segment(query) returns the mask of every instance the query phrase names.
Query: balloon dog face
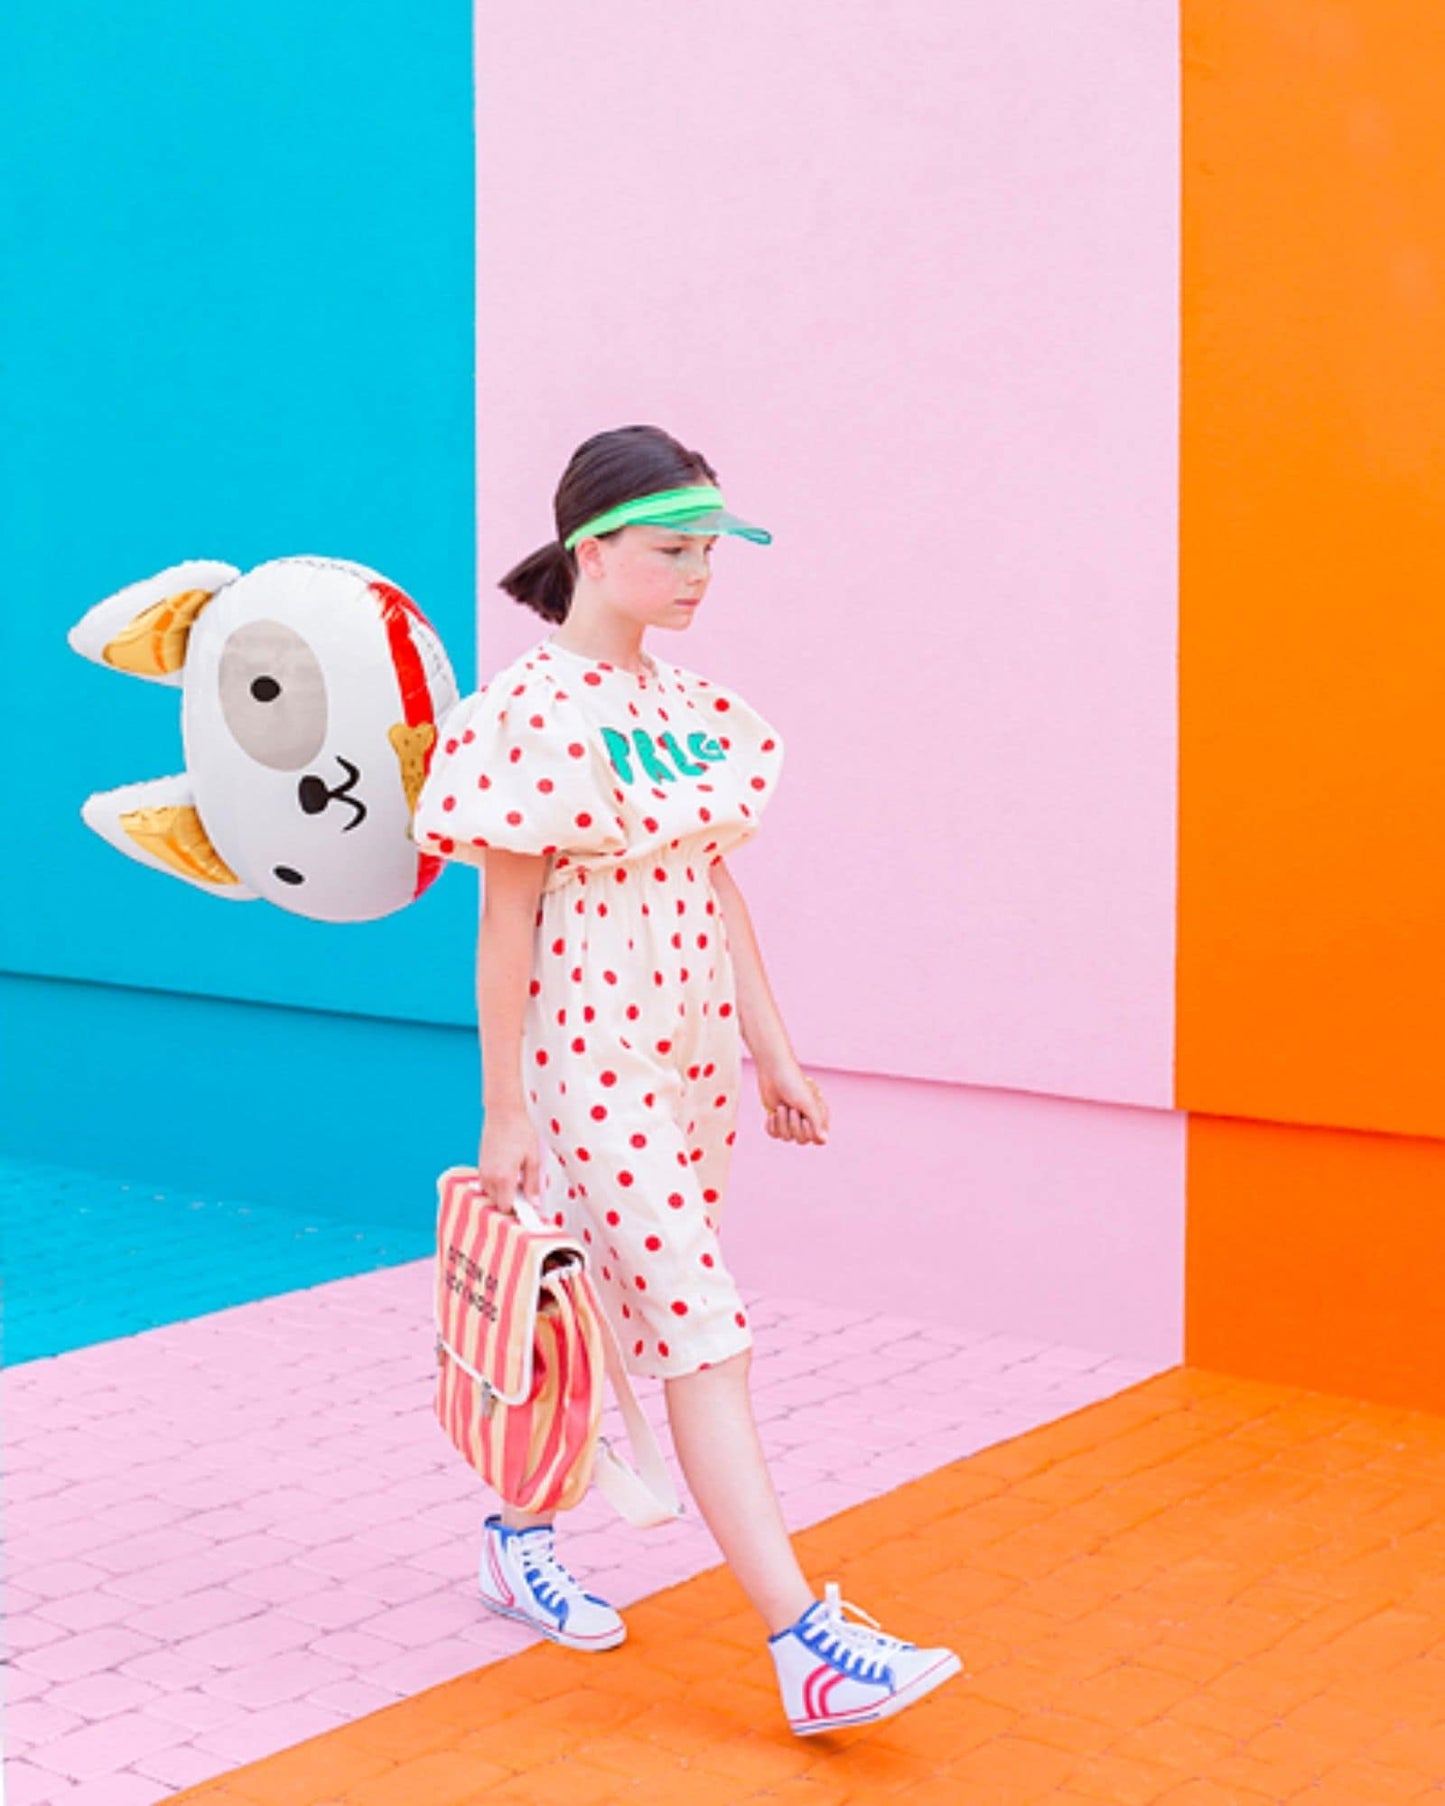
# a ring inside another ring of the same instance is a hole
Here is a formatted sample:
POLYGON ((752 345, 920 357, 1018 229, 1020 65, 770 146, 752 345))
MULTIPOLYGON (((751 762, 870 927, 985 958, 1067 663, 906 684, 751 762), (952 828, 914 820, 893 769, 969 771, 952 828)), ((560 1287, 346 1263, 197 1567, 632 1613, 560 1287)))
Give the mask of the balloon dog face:
POLYGON ((411 817, 442 718, 457 700, 456 684, 440 639, 409 598, 374 571, 344 561, 299 557, 274 560, 243 574, 232 567, 199 561, 173 567, 98 603, 70 632, 71 647, 95 662, 181 688, 185 773, 89 797, 81 810, 86 823, 126 854, 225 898, 267 900, 294 913, 326 921, 370 920, 405 907, 436 877, 440 862, 418 852, 410 837, 411 817))

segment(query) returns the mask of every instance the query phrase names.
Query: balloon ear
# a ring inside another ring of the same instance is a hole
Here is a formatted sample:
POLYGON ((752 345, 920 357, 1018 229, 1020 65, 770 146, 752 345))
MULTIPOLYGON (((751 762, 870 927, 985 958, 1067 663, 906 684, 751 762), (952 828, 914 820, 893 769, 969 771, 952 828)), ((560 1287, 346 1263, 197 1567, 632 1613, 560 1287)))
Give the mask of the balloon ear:
POLYGON ((150 680, 179 686, 191 628, 217 592, 240 574, 236 567, 215 561, 191 560, 129 586, 96 604, 70 630, 67 641, 73 650, 96 663, 150 680))
POLYGON ((82 820, 113 847, 142 864, 180 878, 212 895, 239 901, 255 900, 258 894, 244 885, 216 851, 197 811, 187 775, 181 774, 128 786, 88 797, 81 808, 82 820))

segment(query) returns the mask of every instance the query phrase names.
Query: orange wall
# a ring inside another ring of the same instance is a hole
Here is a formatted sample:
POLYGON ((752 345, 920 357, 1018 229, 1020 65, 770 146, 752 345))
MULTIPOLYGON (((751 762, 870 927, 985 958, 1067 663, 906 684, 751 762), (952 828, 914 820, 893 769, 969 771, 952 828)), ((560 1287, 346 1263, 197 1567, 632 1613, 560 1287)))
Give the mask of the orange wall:
POLYGON ((1177 1104, 1191 1113, 1186 1352, 1199 1363, 1445 1409, 1445 1146, 1445 1026, 1445 159, 1441 129, 1445 10, 1408 0, 1185 0, 1181 514, 1181 724, 1177 1104))

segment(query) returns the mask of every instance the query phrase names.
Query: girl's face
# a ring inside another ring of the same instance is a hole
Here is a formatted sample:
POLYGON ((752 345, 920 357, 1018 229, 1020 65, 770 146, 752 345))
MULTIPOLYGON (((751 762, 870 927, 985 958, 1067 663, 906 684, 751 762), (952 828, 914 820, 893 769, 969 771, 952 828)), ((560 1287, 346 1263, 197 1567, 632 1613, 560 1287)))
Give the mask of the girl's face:
POLYGON ((659 526, 629 526, 606 540, 583 541, 578 548, 579 573, 589 578, 602 603, 646 626, 682 628, 690 622, 711 578, 710 558, 718 537, 684 534, 659 526))

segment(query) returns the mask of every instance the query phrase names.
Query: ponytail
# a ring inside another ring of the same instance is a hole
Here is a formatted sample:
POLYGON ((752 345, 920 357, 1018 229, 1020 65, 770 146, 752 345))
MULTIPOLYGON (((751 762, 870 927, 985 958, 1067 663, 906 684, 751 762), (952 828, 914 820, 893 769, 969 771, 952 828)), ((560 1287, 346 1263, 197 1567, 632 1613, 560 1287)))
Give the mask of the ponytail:
POLYGON ((575 582, 575 567, 573 557, 558 540, 553 540, 520 562, 499 580, 499 587, 549 622, 560 624, 567 619, 575 582))

